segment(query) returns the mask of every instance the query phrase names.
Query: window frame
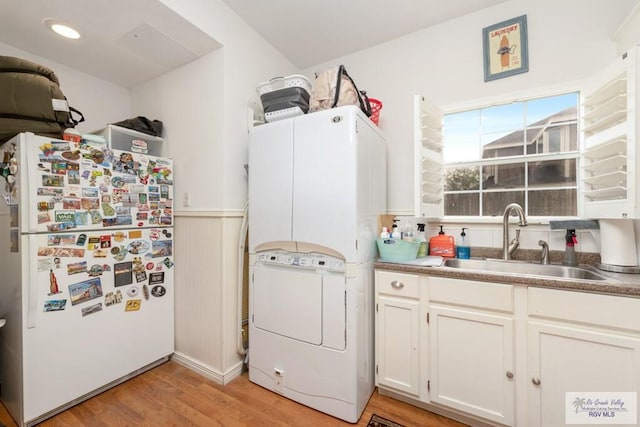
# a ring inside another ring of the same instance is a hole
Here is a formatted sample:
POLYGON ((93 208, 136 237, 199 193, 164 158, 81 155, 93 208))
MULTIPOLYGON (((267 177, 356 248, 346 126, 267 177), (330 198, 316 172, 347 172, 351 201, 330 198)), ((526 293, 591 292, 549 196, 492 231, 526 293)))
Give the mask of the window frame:
MULTIPOLYGON (((536 154, 526 154, 526 145, 522 155, 461 162, 443 162, 443 168, 450 167, 478 167, 482 170, 482 166, 515 163, 524 163, 534 161, 575 159, 576 186, 553 186, 554 190, 575 189, 576 195, 576 216, 531 216, 527 215, 528 223, 533 224, 548 224, 549 220, 561 218, 566 219, 579 219, 583 210, 583 201, 580 196, 581 190, 581 175, 580 168, 583 151, 583 138, 581 128, 583 93, 583 84, 579 81, 548 87, 509 93, 498 96, 444 106, 442 112, 443 117, 447 115, 486 108, 518 102, 522 102, 574 93, 578 96, 576 121, 577 145, 575 150, 565 152, 536 154)), ((498 220, 502 221, 502 215, 475 215, 469 216, 444 214, 440 219, 444 224, 448 222, 455 223, 494 223, 498 220)), ((483 192, 502 191, 506 189, 484 190, 480 188, 476 190, 446 191, 443 194, 469 193, 481 195, 483 192)), ((529 187, 527 182, 528 178, 525 173, 525 185, 516 189, 522 191, 529 192, 537 189, 529 187)), ((524 206, 526 210, 528 213, 528 206, 524 206)), ((483 197, 480 197, 480 205, 483 197)))

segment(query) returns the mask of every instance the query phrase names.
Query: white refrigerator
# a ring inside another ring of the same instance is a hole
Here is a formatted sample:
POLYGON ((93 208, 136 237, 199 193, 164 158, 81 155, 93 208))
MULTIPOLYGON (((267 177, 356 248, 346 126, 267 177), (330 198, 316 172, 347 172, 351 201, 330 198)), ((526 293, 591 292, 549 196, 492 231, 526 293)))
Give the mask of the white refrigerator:
POLYGON ((173 237, 172 198, 173 171, 172 160, 110 149, 105 146, 59 140, 22 133, 1 146, 0 218, 0 315, 6 322, 0 330, 0 398, 19 425, 32 425, 168 359, 174 350, 173 237))

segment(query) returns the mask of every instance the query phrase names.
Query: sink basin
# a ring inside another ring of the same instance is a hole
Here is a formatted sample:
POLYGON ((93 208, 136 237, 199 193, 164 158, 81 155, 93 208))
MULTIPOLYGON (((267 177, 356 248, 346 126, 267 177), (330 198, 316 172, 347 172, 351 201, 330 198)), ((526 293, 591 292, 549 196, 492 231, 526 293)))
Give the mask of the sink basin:
POLYGON ((545 265, 519 261, 492 260, 476 259, 447 259, 444 263, 445 266, 455 268, 480 271, 508 273, 524 275, 543 276, 558 278, 578 279, 587 280, 607 280, 607 278, 586 268, 557 265, 545 265))

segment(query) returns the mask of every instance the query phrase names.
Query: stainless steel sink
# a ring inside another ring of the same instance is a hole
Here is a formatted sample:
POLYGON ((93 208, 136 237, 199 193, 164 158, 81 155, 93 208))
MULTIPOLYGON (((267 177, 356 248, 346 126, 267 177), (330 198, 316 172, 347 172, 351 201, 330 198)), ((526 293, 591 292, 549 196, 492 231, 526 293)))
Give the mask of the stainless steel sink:
POLYGON ((519 261, 508 261, 488 259, 447 259, 444 263, 445 266, 455 268, 491 272, 509 273, 522 275, 543 276, 558 278, 564 278, 588 280, 606 280, 608 278, 586 268, 555 265, 545 265, 519 261))

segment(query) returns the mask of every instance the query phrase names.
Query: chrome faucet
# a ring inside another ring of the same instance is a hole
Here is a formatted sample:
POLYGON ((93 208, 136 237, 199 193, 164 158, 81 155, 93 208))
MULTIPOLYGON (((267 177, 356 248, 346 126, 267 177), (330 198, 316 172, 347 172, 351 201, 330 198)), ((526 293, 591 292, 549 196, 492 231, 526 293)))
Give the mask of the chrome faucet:
POLYGON ((549 262, 549 248, 547 242, 543 241, 544 240, 539 240, 537 245, 541 246, 541 264, 545 265, 550 263, 549 262))
POLYGON ((512 210, 515 210, 519 218, 519 223, 517 224, 521 227, 527 226, 527 223, 523 209, 518 203, 512 203, 507 205, 503 214, 503 259, 507 260, 511 259, 512 254, 519 246, 519 239, 520 229, 516 229, 516 235, 513 241, 509 242, 509 217, 512 210))

